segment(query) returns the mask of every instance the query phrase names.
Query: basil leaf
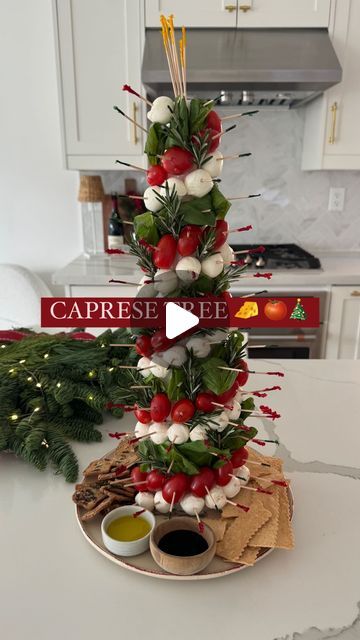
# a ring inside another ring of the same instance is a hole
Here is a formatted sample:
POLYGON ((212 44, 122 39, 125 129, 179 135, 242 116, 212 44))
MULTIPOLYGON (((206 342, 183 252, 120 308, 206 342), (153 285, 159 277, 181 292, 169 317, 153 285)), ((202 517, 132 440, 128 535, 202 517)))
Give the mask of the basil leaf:
POLYGON ((190 105, 189 115, 190 125, 190 134, 198 133, 197 132, 204 127, 205 120, 207 115, 211 110, 213 105, 211 103, 204 107, 203 101, 195 98, 191 100, 190 105))
POLYGON ((189 460, 183 455, 181 453, 178 446, 173 446, 168 452, 167 449, 168 444, 158 445, 158 449, 160 449, 160 455, 163 461, 168 465, 172 463, 172 472, 176 473, 181 472, 185 473, 189 475, 194 475, 198 473, 198 467, 194 463, 189 460))
POLYGON ((214 213, 208 212, 204 213, 196 208, 189 204, 185 204, 182 208, 183 215, 183 219, 186 224, 192 224, 202 226, 206 225, 214 227, 216 222, 216 217, 214 213))
POLYGON ((153 123, 150 127, 148 131, 146 142, 144 150, 148 157, 149 163, 153 165, 157 164, 158 160, 157 155, 159 152, 158 148, 159 144, 159 128, 157 123, 153 123))
POLYGON ((253 426, 249 431, 243 432, 238 432, 230 434, 222 441, 223 446, 225 446, 231 450, 232 452, 247 445, 249 440, 253 438, 257 435, 257 429, 253 426))
POLYGON ((185 372, 181 369, 173 369, 171 375, 170 379, 167 385, 167 395, 171 401, 176 401, 184 396, 182 389, 183 382, 185 381, 185 372))
POLYGON ((153 245, 156 245, 159 239, 159 236, 153 214, 149 212, 145 212, 134 217, 134 229, 136 233, 138 239, 143 239, 147 242, 153 245))
POLYGON ((222 370, 218 367, 228 367, 227 363, 223 360, 215 357, 210 357, 202 366, 203 374, 202 379, 204 387, 205 387, 217 395, 221 394, 228 390, 234 383, 236 379, 237 373, 235 372, 222 370))
POLYGON ((212 209, 216 212, 216 217, 219 219, 224 219, 226 215, 230 208, 231 204, 223 195, 220 191, 217 185, 215 184, 212 189, 210 193, 212 205, 212 209))
POLYGON ((188 442, 177 446, 178 451, 190 461, 199 467, 204 466, 211 466, 213 456, 210 455, 208 449, 205 445, 203 441, 196 441, 194 442, 188 442))
POLYGON ((241 407, 242 411, 239 418, 241 421, 245 421, 245 420, 252 415, 247 411, 253 411, 255 408, 255 404, 253 398, 249 397, 245 401, 241 403, 241 407))
POLYGON ((208 277, 203 274, 200 276, 196 282, 196 286, 197 290, 203 293, 211 293, 213 290, 213 279, 208 277))

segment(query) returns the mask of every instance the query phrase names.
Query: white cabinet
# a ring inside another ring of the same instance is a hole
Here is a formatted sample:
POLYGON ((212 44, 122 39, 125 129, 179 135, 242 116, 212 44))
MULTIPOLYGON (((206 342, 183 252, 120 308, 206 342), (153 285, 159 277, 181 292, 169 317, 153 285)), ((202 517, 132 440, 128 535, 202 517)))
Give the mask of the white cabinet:
POLYGON ((331 288, 331 298, 328 325, 326 352, 326 358, 343 359, 360 359, 360 284, 359 287, 339 286, 331 288))
POLYGON ((71 169, 114 169, 117 158, 138 164, 143 162, 144 133, 112 109, 114 104, 143 124, 145 118, 144 104, 132 95, 122 91, 122 84, 127 83, 141 91, 141 65, 143 41, 143 0, 54 0, 57 43, 60 99, 62 111, 63 140, 66 166, 71 169))
POLYGON ((360 170, 360 76, 359 72, 360 54, 360 40, 359 36, 360 20, 360 0, 337 0, 330 29, 333 44, 343 70, 343 81, 330 89, 322 96, 307 107, 305 124, 302 167, 305 170, 323 169, 354 170, 360 170))
POLYGON ((176 23, 179 27, 183 24, 189 27, 236 27, 240 28, 305 27, 327 27, 329 23, 329 17, 331 0, 232 0, 168 0, 145 0, 146 26, 153 27, 159 27, 159 14, 175 14, 176 23))

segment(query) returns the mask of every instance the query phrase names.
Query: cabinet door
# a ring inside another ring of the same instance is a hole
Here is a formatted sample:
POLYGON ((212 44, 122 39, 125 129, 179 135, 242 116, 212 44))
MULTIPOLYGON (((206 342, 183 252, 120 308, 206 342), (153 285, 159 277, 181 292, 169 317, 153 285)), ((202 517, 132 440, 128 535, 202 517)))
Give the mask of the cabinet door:
POLYGON ((246 28, 253 27, 261 28, 292 27, 296 28, 305 27, 328 27, 331 0, 238 0, 238 28, 246 28))
POLYGON ((360 359, 360 287, 342 287, 333 287, 331 291, 331 298, 328 328, 326 352, 326 358, 345 359, 360 359))
POLYGON ((159 18, 160 14, 169 15, 174 13, 176 26, 197 27, 235 27, 237 14, 237 0, 145 0, 145 23, 147 27, 159 27, 159 18))
POLYGON ((142 44, 141 15, 141 0, 57 0, 56 5, 60 82, 62 97, 64 140, 67 167, 83 169, 114 169, 115 158, 132 157, 143 154, 143 132, 112 109, 114 104, 139 121, 143 119, 143 106, 139 100, 121 90, 122 83, 127 83, 140 90, 142 44))

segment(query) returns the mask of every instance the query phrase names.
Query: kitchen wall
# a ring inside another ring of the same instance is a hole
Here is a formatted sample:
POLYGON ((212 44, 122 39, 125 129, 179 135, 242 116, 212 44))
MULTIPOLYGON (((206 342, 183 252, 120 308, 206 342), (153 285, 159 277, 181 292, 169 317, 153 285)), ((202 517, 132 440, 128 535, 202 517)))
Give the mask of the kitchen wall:
MULTIPOLYGON (((360 249, 360 172, 350 171, 328 171, 304 172, 300 171, 304 118, 305 110, 281 110, 263 109, 255 117, 239 119, 237 129, 223 136, 222 148, 224 155, 250 151, 253 157, 225 161, 220 188, 226 196, 262 192, 263 198, 234 202, 229 215, 230 227, 240 227, 251 223, 255 230, 250 234, 234 234, 233 238, 239 242, 268 243, 295 242, 310 250, 336 250, 360 249), (345 187, 346 191, 344 211, 340 213, 327 211, 330 187, 345 187)), ((103 179, 107 188, 122 191, 122 180, 116 172, 103 172, 103 179)), ((232 108, 223 111, 226 115, 240 111, 232 108)))
POLYGON ((52 9, 50 0, 0 0, 0 71, 1 81, 0 128, 0 262, 20 264, 37 272, 50 284, 52 272, 63 266, 82 251, 79 209, 76 201, 78 180, 78 173, 66 171, 62 168, 61 143, 53 32, 52 9))

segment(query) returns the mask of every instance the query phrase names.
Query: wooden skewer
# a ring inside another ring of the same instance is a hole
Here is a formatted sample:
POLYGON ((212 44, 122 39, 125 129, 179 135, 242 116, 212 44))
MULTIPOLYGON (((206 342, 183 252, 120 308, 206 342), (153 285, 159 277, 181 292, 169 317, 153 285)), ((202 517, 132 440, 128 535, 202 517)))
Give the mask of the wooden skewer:
POLYGON ((132 369, 136 369, 139 371, 148 370, 146 369, 150 369, 155 365, 152 365, 145 367, 138 368, 136 365, 117 365, 118 368, 132 369))
POLYGON ((289 486, 289 483, 285 481, 267 477, 262 477, 252 476, 250 477, 258 482, 267 482, 276 486, 287 487, 289 486))
POLYGON ((168 474, 170 473, 174 463, 174 459, 173 459, 170 464, 168 468, 166 473, 168 474))
POLYGON ((135 344, 125 343, 110 343, 109 347, 128 347, 135 348, 136 346, 135 344))
POLYGON ((169 513, 171 514, 173 509, 175 498, 175 490, 172 495, 172 497, 170 507, 169 513))
POLYGON ((135 120, 129 116, 118 107, 115 104, 113 108, 124 117, 134 124, 134 125, 140 129, 144 132, 147 133, 147 129, 146 129, 135 120))
MULTIPOLYGON (((265 375, 276 375, 280 377, 284 377, 284 373, 280 372, 273 372, 261 371, 247 370, 247 373, 265 375)), ((242 369, 234 368, 219 366, 218 368, 223 370, 227 370, 237 372, 244 372, 244 370, 242 369)))
POLYGON ((162 27, 162 31, 163 43, 168 65, 171 80, 173 88, 174 96, 177 97, 177 87, 175 82, 174 71, 172 60, 170 56, 169 36, 168 29, 168 24, 166 19, 164 15, 160 15, 160 20, 162 27))
MULTIPOLYGON (((269 491, 264 489, 252 487, 244 486, 242 486, 241 488, 241 492, 243 490, 247 490, 262 493, 264 493, 268 495, 272 495, 272 492, 269 491)), ((233 474, 228 474, 231 475, 233 474)), ((236 477, 235 475, 234 477, 236 477)))
POLYGON ((222 137, 225 133, 229 132, 238 126, 235 124, 233 125, 232 125, 223 131, 218 132, 216 135, 212 136, 212 140, 215 140, 222 137))
MULTIPOLYGON (((229 197, 228 196, 227 200, 237 200, 254 198, 261 197, 261 196, 260 192, 259 194, 250 194, 245 196, 229 197)), ((237 231, 239 231, 238 229, 237 231)), ((230 231, 229 232, 230 234, 230 231)))
POLYGON ((134 169, 137 170, 147 173, 147 171, 145 168, 135 165, 123 161, 117 160, 114 162, 134 169))
POLYGON ((185 100, 187 97, 187 81, 186 74, 187 70, 186 51, 186 30, 184 26, 182 28, 182 35, 180 51, 180 57, 181 61, 183 78, 184 94, 185 100))
POLYGON ((122 220, 122 223, 125 224, 132 225, 133 227, 134 223, 135 222, 124 220, 122 220))
MULTIPOLYGON (((243 298, 248 298, 256 296, 263 294, 267 294, 269 292, 266 290, 260 290, 262 291, 255 292, 248 294, 240 296, 243 298)), ((256 346, 257 345, 252 345, 252 348, 255 348, 256 346)), ((250 344, 249 347, 251 346, 250 344)), ((263 345, 258 345, 261 346, 263 345)))
POLYGON ((132 94, 136 96, 143 101, 148 105, 151 107, 152 107, 152 102, 142 95, 134 90, 130 85, 124 84, 122 88, 122 90, 132 94))
POLYGON ((200 533, 203 533, 205 526, 204 528, 204 524, 201 520, 199 516, 198 512, 195 512, 195 516, 197 520, 198 524, 198 528, 200 533))
POLYGON ((234 253, 235 255, 242 254, 251 254, 264 253, 266 249, 265 248, 265 247, 260 245, 259 247, 253 249, 251 248, 243 250, 235 251, 234 253))
POLYGON ((182 83, 182 79, 180 74, 180 70, 177 50, 176 45, 175 33, 174 26, 173 18, 175 17, 171 14, 168 20, 170 35, 170 39, 172 50, 174 62, 176 73, 176 77, 178 85, 180 91, 180 95, 184 95, 184 91, 182 83))
POLYGON ((238 158, 251 156, 253 154, 250 152, 246 152, 248 153, 237 154, 233 155, 223 156, 221 158, 217 158, 216 161, 220 162, 221 161, 231 159, 238 159, 238 158))
POLYGON ((129 387, 131 388, 129 389, 150 389, 152 388, 151 385, 133 385, 129 387))
POLYGON ((217 511, 218 510, 219 510, 213 497, 210 492, 209 488, 207 486, 205 487, 207 494, 213 503, 217 511))
POLYGON ((146 479, 145 481, 141 481, 128 483, 123 485, 124 488, 132 487, 133 486, 147 484, 147 483, 146 479))
POLYGON ((243 112, 236 114, 226 116, 221 118, 222 121, 226 121, 229 120, 246 116, 251 116, 256 114, 260 111, 258 110, 252 110, 254 111, 243 112))
POLYGON ((250 510, 250 507, 243 505, 242 505, 231 500, 227 499, 226 501, 227 503, 237 507, 247 512, 250 510))

